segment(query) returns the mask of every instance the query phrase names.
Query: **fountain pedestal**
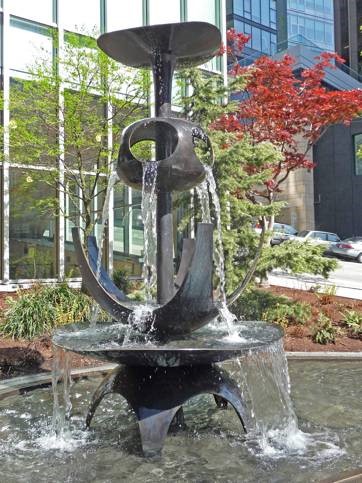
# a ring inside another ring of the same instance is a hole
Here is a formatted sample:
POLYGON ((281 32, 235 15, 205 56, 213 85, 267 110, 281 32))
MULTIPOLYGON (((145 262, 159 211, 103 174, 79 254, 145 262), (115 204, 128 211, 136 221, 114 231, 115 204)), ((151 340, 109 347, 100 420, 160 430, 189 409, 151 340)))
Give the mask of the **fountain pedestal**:
POLYGON ((120 366, 113 370, 102 382, 95 393, 92 399, 86 421, 88 428, 99 404, 106 395, 112 393, 117 393, 125 398, 137 417, 143 452, 145 456, 155 456, 161 453, 167 433, 172 422, 176 416, 181 414, 183 404, 193 397, 206 393, 214 395, 225 405, 225 401, 231 404, 238 416, 245 431, 246 427, 247 415, 240 391, 236 383, 225 370, 213 364, 172 367, 120 366))

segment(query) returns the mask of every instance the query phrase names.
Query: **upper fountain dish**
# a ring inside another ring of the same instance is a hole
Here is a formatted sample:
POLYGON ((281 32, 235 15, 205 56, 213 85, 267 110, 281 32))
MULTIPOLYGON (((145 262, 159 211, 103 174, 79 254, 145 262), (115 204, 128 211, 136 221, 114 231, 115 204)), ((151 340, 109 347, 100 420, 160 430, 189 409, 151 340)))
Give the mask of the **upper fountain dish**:
POLYGON ((152 67, 155 52, 159 52, 172 55, 175 61, 175 68, 185 68, 202 64, 214 57, 220 48, 221 36, 219 29, 213 25, 205 22, 185 22, 181 23, 156 25, 111 32, 101 35, 98 40, 99 47, 112 58, 128 66, 140 68, 152 67))

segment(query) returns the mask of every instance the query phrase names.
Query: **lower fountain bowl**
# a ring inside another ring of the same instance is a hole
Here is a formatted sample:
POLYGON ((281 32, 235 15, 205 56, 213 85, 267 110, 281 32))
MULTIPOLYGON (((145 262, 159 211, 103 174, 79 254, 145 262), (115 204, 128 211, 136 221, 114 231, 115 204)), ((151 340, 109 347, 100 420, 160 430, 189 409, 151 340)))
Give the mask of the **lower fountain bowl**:
POLYGON ((191 365, 210 364, 236 358, 250 351, 262 350, 280 340, 283 335, 283 330, 277 325, 254 321, 235 323, 235 333, 231 336, 220 326, 211 324, 196 331, 186 338, 177 338, 164 343, 152 341, 152 334, 141 334, 120 323, 99 323, 94 328, 85 323, 68 325, 56 331, 53 337, 53 343, 58 347, 84 355, 120 364, 135 366, 174 367, 191 365))

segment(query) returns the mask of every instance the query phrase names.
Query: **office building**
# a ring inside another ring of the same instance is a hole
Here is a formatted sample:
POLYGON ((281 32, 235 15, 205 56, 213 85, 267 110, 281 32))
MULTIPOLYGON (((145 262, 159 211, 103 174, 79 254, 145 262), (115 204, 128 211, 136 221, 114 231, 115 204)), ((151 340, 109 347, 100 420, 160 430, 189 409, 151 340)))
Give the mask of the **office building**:
MULTIPOLYGON (((1 84, 5 99, 9 98, 13 82, 28 77, 28 69, 42 48, 51 63, 54 58, 55 49, 54 38, 62 38, 69 32, 77 33, 84 28, 89 30, 96 29, 99 33, 142 25, 193 20, 208 21, 218 26, 225 35, 226 9, 224 0, 106 0, 2 0, 0 4, 1 40, 2 49, 1 64, 1 84)), ((70 200, 59 200, 63 206, 61 214, 57 217, 41 210, 38 202, 49 196, 59 196, 54 189, 32 176, 35 170, 46 170, 47 166, 36 166, 12 162, 11 153, 6 153, 0 166, 0 290, 4 290, 19 283, 34 280, 59 280, 78 277, 71 236, 72 220, 62 213, 68 213, 74 208, 70 200), (22 196, 21 186, 27 185, 27 199, 22 196)), ((119 185, 115 189, 109 212, 109 229, 107 234, 106 253, 108 267, 128 269, 130 274, 139 274, 143 255, 143 229, 141 215, 141 193, 119 185)), ((5 104, 2 121, 5 128, 9 127, 11 115, 5 104)), ((213 70, 220 71, 225 64, 219 60, 207 66, 213 70)), ((2 149, 6 149, 6 143, 1 142, 2 149)))

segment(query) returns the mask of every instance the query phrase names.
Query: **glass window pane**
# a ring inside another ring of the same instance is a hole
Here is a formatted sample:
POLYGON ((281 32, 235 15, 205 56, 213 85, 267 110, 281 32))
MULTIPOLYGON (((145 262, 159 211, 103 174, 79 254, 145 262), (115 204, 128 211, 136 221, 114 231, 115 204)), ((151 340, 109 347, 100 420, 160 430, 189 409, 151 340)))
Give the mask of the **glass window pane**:
POLYGON ((355 160, 355 171, 356 175, 362 175, 362 134, 357 134, 359 135, 354 136, 355 160))
POLYGON ((193 0, 189 0, 187 6, 187 17, 189 21, 205 21, 214 24, 216 23, 215 12, 215 0, 199 0, 195 1, 193 0))
POLYGON ((20 17, 37 21, 42 23, 51 24, 53 21, 53 0, 12 0, 8 2, 9 6, 11 15, 15 15, 20 17))
POLYGON ((267 2, 262 1, 261 4, 261 23, 264 25, 269 26, 270 22, 270 12, 269 3, 267 2))
POLYGON ((261 16, 260 7, 260 0, 253 0, 252 5, 252 20, 256 22, 260 23, 260 14, 261 16))
POLYGON ((234 7, 234 12, 231 11, 230 13, 234 13, 238 15, 243 16, 244 14, 244 0, 234 0, 234 4, 233 9, 234 7))
POLYGON ((79 217, 80 210, 79 189, 75 183, 68 183, 66 190, 65 203, 65 216, 64 220, 65 224, 65 252, 64 256, 65 274, 67 278, 80 277, 80 273, 74 247, 72 235, 72 228, 80 225, 80 215, 79 217))
POLYGON ((39 59, 45 60, 51 64, 52 60, 52 38, 49 30, 36 24, 20 20, 11 19, 10 24, 10 32, 8 41, 11 46, 10 67, 11 70, 23 72, 28 72, 30 67, 34 67, 35 62, 39 59))
POLYGON ((107 31, 119 30, 128 28, 142 26, 143 24, 143 0, 132 0, 132 7, 127 9, 120 8, 120 0, 107 0, 106 6, 107 18, 107 31))
POLYGON ((144 244, 143 229, 143 225, 141 209, 142 196, 141 192, 132 189, 132 208, 131 212, 132 222, 132 245, 130 251, 131 255, 143 256, 144 244))
POLYGON ((17 279, 55 278, 56 274, 55 239, 55 218, 47 204, 56 197, 56 191, 43 181, 44 172, 32 170, 23 170, 16 168, 10 168, 10 175, 10 279, 17 279))
POLYGON ((252 28, 252 47, 254 50, 261 51, 261 30, 257 28, 253 27, 252 28))
POLYGON ((180 0, 168 0, 166 5, 164 0, 149 0, 149 24, 160 24, 165 23, 180 22, 180 0))
POLYGON ((90 33, 93 30, 99 30, 100 20, 100 0, 60 0, 60 20, 65 29, 73 31, 86 32, 90 33))
POLYGON ((269 32, 262 30, 262 49, 261 49, 263 53, 270 54, 271 52, 270 40, 270 36, 271 34, 269 32))

